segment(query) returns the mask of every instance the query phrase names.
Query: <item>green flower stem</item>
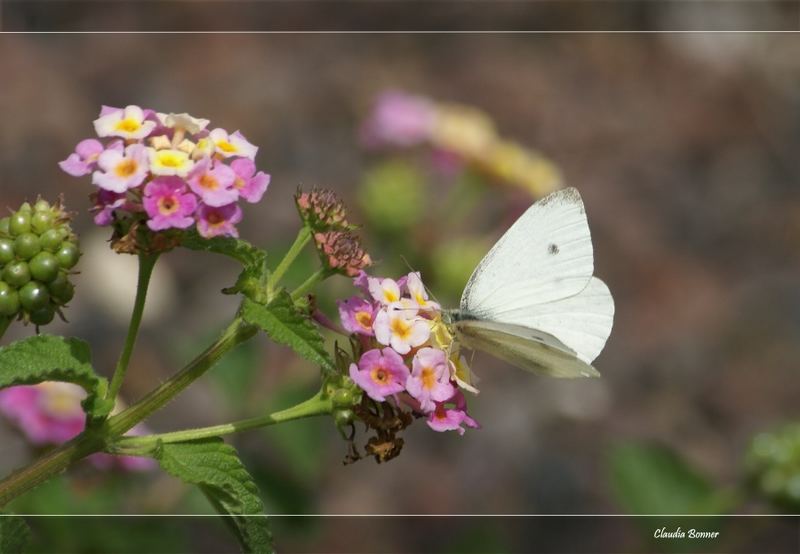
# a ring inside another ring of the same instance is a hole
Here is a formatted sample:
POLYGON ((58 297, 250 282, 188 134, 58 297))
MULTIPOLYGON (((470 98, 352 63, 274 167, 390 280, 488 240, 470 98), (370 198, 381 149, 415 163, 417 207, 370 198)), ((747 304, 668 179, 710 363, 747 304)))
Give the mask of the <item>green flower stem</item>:
POLYGON ((10 325, 12 321, 12 317, 0 317, 0 338, 1 340, 10 325))
POLYGON ((232 423, 160 434, 132 437, 122 437, 115 441, 109 450, 114 453, 142 453, 147 452, 161 443, 175 443, 220 436, 272 425, 284 422, 317 416, 331 413, 333 406, 331 398, 323 398, 321 391, 313 397, 301 403, 287 409, 263 416, 237 421, 232 423))
POLYGON ((271 298, 280 280, 305 246, 310 241, 312 234, 311 229, 307 226, 303 226, 300 230, 294 242, 284 257, 275 269, 269 276, 267 284, 268 296, 271 298))
POLYGON ((108 420, 107 424, 108 436, 115 437, 121 435, 154 412, 161 408, 198 378, 208 371, 218 360, 235 347, 253 337, 257 331, 256 327, 248 324, 238 316, 226 329, 218 340, 180 371, 137 403, 108 420))
POLYGON ((158 254, 147 254, 139 253, 139 267, 136 296, 134 306, 123 349, 115 369, 106 398, 113 401, 122 385, 131 357, 141 323, 146 300, 147 292, 155 264, 158 258, 158 254))
POLYGON ((195 380, 204 374, 227 352, 256 334, 256 328, 244 322, 241 318, 237 317, 223 333, 219 339, 183 369, 138 402, 119 414, 108 419, 102 427, 82 433, 70 441, 54 449, 32 464, 13 473, 0 482, 0 507, 53 476, 62 472, 74 462, 102 449, 109 440, 122 434, 163 406, 195 380))
POLYGON ((47 453, 32 464, 14 472, 0 482, 0 508, 4 507, 10 501, 54 476, 62 472, 74 462, 100 450, 103 445, 102 441, 98 441, 96 437, 88 435, 84 433, 47 453))
POLYGON ((291 295, 292 300, 296 300, 309 292, 320 282, 333 274, 328 268, 322 268, 314 273, 292 292, 291 295))

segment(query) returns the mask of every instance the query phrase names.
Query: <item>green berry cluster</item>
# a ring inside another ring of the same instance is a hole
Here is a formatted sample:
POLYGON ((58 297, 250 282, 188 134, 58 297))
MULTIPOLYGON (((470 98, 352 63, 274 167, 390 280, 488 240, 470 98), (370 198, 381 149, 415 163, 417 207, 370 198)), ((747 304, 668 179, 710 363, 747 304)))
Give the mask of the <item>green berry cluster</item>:
POLYGON ((762 433, 754 438, 746 458, 746 466, 752 482, 756 485, 760 492, 785 509, 795 512, 800 508, 800 423, 793 423, 771 432, 762 433))
POLYGON ((69 278, 70 272, 77 263, 80 256, 77 240, 68 223, 69 218, 60 204, 53 205, 40 198, 33 206, 26 202, 18 210, 7 217, 0 219, 0 317, 12 318, 17 316, 38 326, 49 324, 59 309, 71 300, 74 294, 74 287, 69 278))

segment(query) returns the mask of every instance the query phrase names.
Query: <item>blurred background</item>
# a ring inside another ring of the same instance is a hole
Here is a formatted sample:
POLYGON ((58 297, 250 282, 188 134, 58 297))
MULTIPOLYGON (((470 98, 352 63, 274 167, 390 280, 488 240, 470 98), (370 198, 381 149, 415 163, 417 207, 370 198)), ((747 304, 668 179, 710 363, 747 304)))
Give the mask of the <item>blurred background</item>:
MULTIPOLYGON (((558 381, 529 375, 481 354, 473 360, 482 393, 469 406, 483 428, 465 435, 433 433, 421 422, 406 430, 403 454, 383 466, 368 459, 344 467, 345 445, 330 420, 302 421, 230 438, 260 485, 268 512, 284 514, 493 514, 796 512, 800 490, 800 441, 766 453, 767 465, 783 464, 771 482, 745 486, 754 436, 799 419, 800 301, 798 250, 800 243, 800 60, 797 37, 786 35, 694 35, 0 35, 0 204, 13 207, 28 198, 64 196, 85 250, 67 323, 53 324, 47 332, 79 336, 92 342, 96 367, 109 376, 123 339, 134 291, 135 260, 107 249, 108 230, 94 228, 87 210, 90 178, 73 179, 57 168, 79 140, 93 135, 92 121, 103 104, 190 113, 230 130, 239 129, 260 148, 256 163, 273 178, 264 202, 246 208, 240 234, 279 259, 299 229, 291 198, 297 187, 329 186, 346 200, 376 264, 373 274, 400 276, 413 266, 443 304, 453 306, 474 265, 508 226, 549 187, 578 186, 586 205, 595 249, 595 273, 609 285, 616 302, 615 328, 596 364, 602 380, 558 381), (509 162, 449 158, 434 144, 402 148, 364 143, 363 127, 382 91, 400 90, 439 105, 468 105, 543 172, 533 181, 508 176, 509 162)), ((177 250, 161 260, 123 396, 133 402, 209 343, 236 308, 237 299, 217 293, 237 277, 236 266, 200 253, 177 250)), ((155 432, 218 423, 292 405, 318 388, 318 369, 261 337, 238 350, 147 423, 155 432)), ((205 498, 165 474, 101 474, 87 464, 19 501, 16 511, 32 513, 210 513, 205 498)), ((280 549, 329 551, 348 542, 335 520, 292 518, 275 523, 280 549)), ((515 549, 514 538, 490 526, 470 534, 435 538, 443 551, 515 549)), ((99 551, 103 533, 71 536, 69 524, 39 521, 33 523, 66 551, 99 551)), ((390 531, 398 522, 380 520, 364 544, 418 552, 430 537, 390 531)), ((5 474, 36 454, 8 423, 0 425, 0 472, 5 474)), ((353 294, 349 281, 335 277, 320 292, 321 307, 335 317, 335 300, 353 294)), ((163 529, 176 548, 197 548, 197 537, 154 522, 141 541, 163 529)), ((298 280, 317 263, 311 250, 295 269, 298 280)), ((3 342, 34 332, 19 325, 3 342)))

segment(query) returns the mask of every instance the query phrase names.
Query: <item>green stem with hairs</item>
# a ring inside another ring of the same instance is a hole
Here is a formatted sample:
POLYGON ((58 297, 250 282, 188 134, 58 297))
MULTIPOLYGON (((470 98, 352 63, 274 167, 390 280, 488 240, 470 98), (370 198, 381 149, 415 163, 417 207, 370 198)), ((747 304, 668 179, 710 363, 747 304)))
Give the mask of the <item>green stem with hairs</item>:
POLYGON ((226 353, 255 335, 257 329, 237 317, 225 330, 218 340, 175 375, 135 404, 117 415, 110 418, 100 428, 87 430, 70 441, 54 449, 29 466, 16 471, 0 482, 0 508, 12 500, 53 476, 62 472, 74 462, 91 454, 102 450, 108 442, 121 435, 154 412, 161 408, 193 382, 205 373, 226 353))
POLYGON ((269 276, 267 284, 268 297, 271 298, 279 282, 286 272, 305 246, 311 240, 312 234, 311 229, 307 226, 303 226, 300 230, 294 242, 284 257, 275 269, 269 276))
POLYGON ((314 273, 293 291, 292 290, 291 296, 292 300, 296 300, 309 292, 320 282, 332 275, 332 271, 327 268, 321 268, 314 273))
POLYGON ((136 295, 132 314, 122 352, 116 366, 106 397, 113 402, 121 387, 129 364, 143 316, 147 293, 155 264, 158 258, 158 254, 149 254, 139 253, 139 266, 136 295))
POLYGON ((183 442, 221 436, 290 421, 332 413, 333 405, 330 398, 323 398, 321 391, 313 397, 290 408, 262 416, 238 421, 226 424, 159 434, 131 437, 121 437, 112 443, 108 451, 117 454, 126 454, 145 453, 150 451, 160 443, 170 443, 183 442))

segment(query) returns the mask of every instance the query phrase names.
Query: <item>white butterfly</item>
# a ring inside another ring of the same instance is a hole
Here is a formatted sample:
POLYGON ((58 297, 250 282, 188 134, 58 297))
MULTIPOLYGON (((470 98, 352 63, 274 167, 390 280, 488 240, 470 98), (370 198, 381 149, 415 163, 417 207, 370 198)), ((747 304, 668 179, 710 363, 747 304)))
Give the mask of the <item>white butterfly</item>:
POLYGON ((614 302, 607 285, 593 275, 593 249, 583 202, 576 188, 567 188, 553 193, 532 205, 500 239, 475 269, 464 290, 459 309, 449 313, 461 345, 481 350, 529 371, 565 378, 600 376, 591 363, 601 352, 610 334, 613 322, 614 302))

